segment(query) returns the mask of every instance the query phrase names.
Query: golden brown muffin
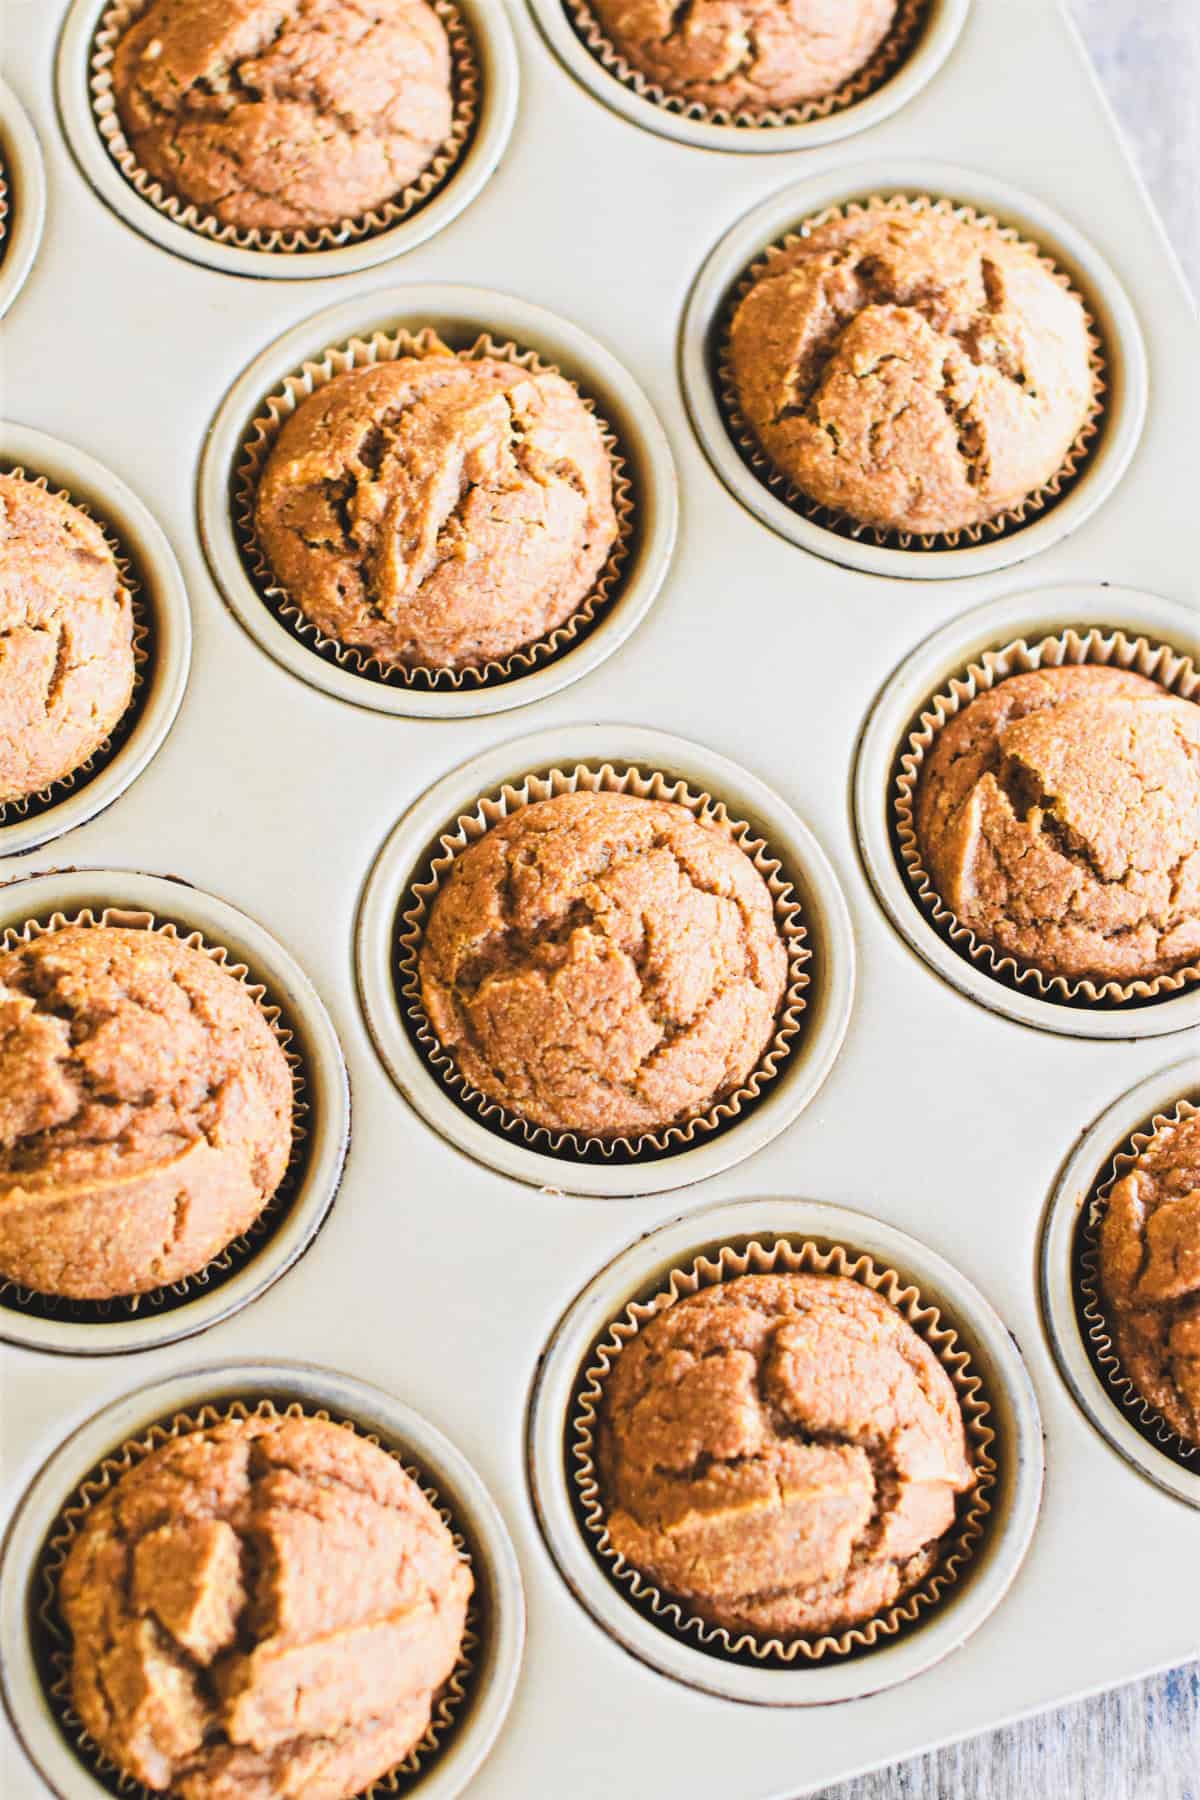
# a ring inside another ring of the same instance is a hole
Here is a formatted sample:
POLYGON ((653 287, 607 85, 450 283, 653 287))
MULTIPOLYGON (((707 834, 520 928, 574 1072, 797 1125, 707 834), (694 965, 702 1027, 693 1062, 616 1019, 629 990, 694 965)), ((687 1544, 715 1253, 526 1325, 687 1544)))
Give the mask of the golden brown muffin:
POLYGON ((628 1341, 605 1384, 598 1442, 598 1469, 612 1547, 648 1579, 715 1625, 781 1640, 843 1630, 887 1609, 931 1573, 956 1514, 956 1497, 974 1485, 962 1415, 953 1384, 933 1353, 889 1302, 850 1278, 787 1274, 740 1277, 702 1290, 664 1309, 628 1341))
POLYGON ((1094 388, 1085 309, 1032 252, 992 227, 945 214, 900 207, 836 218, 820 226, 771 261, 738 305, 731 328, 731 367, 741 412, 771 463, 810 499, 878 529, 917 533, 947 533, 991 519, 1033 494, 1058 472, 1087 417, 1094 388))
POLYGON ((0 954, 0 1275, 43 1293, 92 1301, 142 1293, 194 1274, 251 1225, 275 1191, 287 1167, 292 1139, 293 1081, 280 1044, 247 988, 202 951, 140 928, 64 927, 0 954))
POLYGON ((1099 1273, 1107 1320, 1122 1368, 1137 1391, 1185 1441, 1200 1446, 1200 1112, 1190 1112, 1157 1131, 1130 1171, 1114 1185, 1101 1225, 1099 1273))
POLYGON ((116 45, 112 71, 113 96, 124 131, 137 162, 170 191, 234 227, 266 231, 318 227, 356 218, 391 200, 422 173, 450 132, 452 116, 450 57, 446 30, 427 0, 153 0, 116 45))
POLYGON ((683 8, 674 0, 589 0, 591 10, 609 40, 630 65, 667 94, 715 111, 780 109, 833 93, 868 63, 888 33, 896 12, 896 0, 697 0, 683 8))
POLYGON ((591 592, 617 535, 611 461, 598 424, 570 384, 553 372, 534 373, 498 359, 463 360, 448 353, 406 358, 339 374, 304 401, 286 423, 268 459, 256 498, 256 531, 277 582, 327 637, 399 667, 462 668, 479 666, 543 637, 575 613, 591 592))
POLYGON ((1049 975, 1125 982, 1163 975, 1200 959, 1200 705, 1173 697, 1150 680, 1110 667, 1084 664, 1014 675, 975 699, 937 733, 922 768, 916 793, 915 828, 924 865, 945 905, 980 939, 1049 975))
POLYGON ((71 1694, 78 1716, 101 1749, 134 1779, 187 1800, 345 1800, 401 1762, 429 1725, 433 1699, 458 1661, 472 1579, 440 1517, 395 1459, 345 1426, 308 1418, 255 1416, 189 1432, 148 1455, 89 1510, 62 1570, 59 1601, 72 1638, 71 1694))
POLYGON ((132 604, 114 556, 99 527, 72 504, 19 477, 0 475, 0 804, 35 795, 78 769, 104 744, 130 703, 134 679, 132 604))
POLYGON ((434 899, 420 956, 421 1001, 434 1032, 474 1088, 537 1126, 606 1139, 652 1131, 701 1112, 747 1080, 771 1041, 787 981, 787 961, 766 883, 737 843, 716 825, 700 823, 683 805, 648 801, 624 794, 575 792, 520 807, 460 855, 434 899))

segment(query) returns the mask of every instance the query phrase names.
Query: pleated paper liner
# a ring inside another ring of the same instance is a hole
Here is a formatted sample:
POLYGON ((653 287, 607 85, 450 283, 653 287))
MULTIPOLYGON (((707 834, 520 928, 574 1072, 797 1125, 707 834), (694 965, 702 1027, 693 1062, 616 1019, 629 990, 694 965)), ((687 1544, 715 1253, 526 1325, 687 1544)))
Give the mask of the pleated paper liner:
MULTIPOLYGON (((100 530, 115 559, 122 588, 130 597, 132 615, 133 685, 127 708, 107 738, 74 770, 38 792, 0 804, 0 826, 44 815, 69 795, 82 788, 113 761, 134 728, 146 696, 149 675, 153 669, 156 650, 153 618, 133 563, 105 521, 97 516, 91 507, 66 490, 51 484, 46 477, 14 464, 0 463, 0 473, 26 481, 69 503, 90 519, 100 530)), ((3 253, 3 243, 0 237, 0 257, 3 253)))
POLYGON ((729 434, 744 462, 764 486, 795 512, 835 534, 885 548, 925 552, 962 549, 1011 535, 1051 510, 1083 474, 1104 422, 1106 384, 1106 355, 1091 308, 1068 277, 1040 247, 997 218, 946 198, 873 195, 820 210, 765 250, 733 286, 717 320, 717 336, 712 348, 714 385, 729 434), (1042 267, 1084 306, 1093 384, 1088 413, 1060 468, 1046 482, 1015 505, 981 523, 935 534, 875 528, 812 499, 771 461, 742 412, 730 355, 730 334, 733 317, 743 297, 776 260, 816 228, 834 220, 885 211, 949 214, 968 223, 996 229, 1003 237, 1035 253, 1042 267))
MULTIPOLYGON (((447 355, 448 348, 432 328, 412 333, 403 328, 352 339, 307 362, 266 399, 243 439, 231 482, 231 501, 239 550, 249 579, 268 609, 316 655, 370 681, 422 691, 473 691, 518 679, 568 654, 606 613, 618 592, 636 521, 636 499, 618 440, 589 397, 579 391, 581 402, 596 420, 611 462, 618 535, 593 589, 573 614, 546 636, 477 668, 408 669, 384 663, 370 653, 326 637, 276 580, 256 533, 255 511, 258 487, 268 458, 287 420, 305 399, 340 373, 407 357, 447 355)), ((542 361, 535 351, 482 334, 463 347, 448 351, 464 362, 498 358, 535 374, 562 372, 542 361)))
POLYGON ((979 1547, 986 1530, 997 1467, 989 1403, 955 1332, 901 1275, 840 1244, 824 1247, 810 1240, 793 1242, 767 1234, 700 1254, 689 1266, 673 1270, 649 1300, 632 1300, 595 1345, 577 1380, 565 1452, 573 1505, 590 1550, 610 1580, 644 1617, 680 1640, 711 1655, 749 1666, 786 1669, 864 1654, 886 1646, 944 1600, 979 1547), (790 1639, 760 1638, 711 1623, 688 1609, 688 1603, 659 1589, 612 1547, 607 1534, 603 1486, 595 1459, 604 1385, 621 1353, 647 1322, 684 1297, 743 1275, 769 1273, 826 1274, 854 1279, 889 1302, 928 1345, 951 1378, 963 1415, 975 1483, 959 1500, 957 1519, 944 1539, 936 1564, 926 1578, 879 1615, 840 1633, 790 1639))
POLYGON ((1158 683, 1169 696, 1200 701, 1200 673, 1189 658, 1162 644, 1097 627, 1070 629, 1030 642, 1022 638, 985 653, 924 704, 899 754, 891 779, 891 833, 896 857, 915 896, 940 936, 964 958, 1009 987, 1056 1003, 1083 1008, 1135 1007, 1161 1001, 1200 981, 1200 963, 1170 973, 1124 983, 1050 975, 979 939, 945 904, 925 868, 915 826, 916 793, 922 765, 939 731, 977 697, 1008 676, 1044 668, 1090 664, 1135 672, 1158 683))
POLYGON ((849 109, 883 86, 895 73, 914 48, 929 13, 929 0, 901 0, 887 35, 863 67, 829 93, 781 108, 712 108, 663 88, 632 65, 609 39, 587 0, 562 0, 571 24, 586 48, 612 76, 643 99, 681 117, 737 129, 767 129, 811 123, 849 109))
POLYGON ((0 951, 7 951, 67 927, 115 926, 148 930, 203 953, 244 986, 279 1042, 291 1071, 293 1086, 292 1151, 280 1184, 252 1224, 199 1271, 183 1279, 137 1295, 94 1301, 47 1295, 0 1276, 0 1307, 30 1316, 88 1324, 99 1328, 149 1314, 173 1311, 230 1280, 258 1254, 285 1219, 302 1185, 310 1154, 308 1082, 303 1060, 295 1046, 294 1034, 282 1012, 244 963, 236 961, 225 947, 206 941, 200 932, 183 929, 146 911, 106 907, 98 913, 89 908, 70 916, 57 912, 44 919, 34 919, 0 932, 0 951))
MULTIPOLYGON (((84 1479, 64 1504, 47 1535, 37 1570, 39 1599, 30 1610, 39 1670, 51 1712, 86 1769, 111 1793, 125 1800, 157 1800, 153 1792, 119 1769, 90 1736, 73 1708, 70 1694, 71 1638, 59 1606, 59 1582, 68 1554, 91 1508, 129 1471, 172 1439, 234 1419, 304 1417, 336 1423, 385 1450, 408 1474, 448 1528, 462 1560, 472 1564, 470 1549, 438 1491, 404 1454, 355 1422, 294 1401, 277 1406, 269 1397, 254 1403, 206 1404, 193 1412, 177 1412, 115 1449, 84 1479)), ((477 1668, 472 1656, 478 1646, 478 1583, 468 1608, 465 1633, 459 1661, 436 1698, 427 1731, 401 1764, 362 1791, 364 1797, 406 1792, 429 1767, 449 1737, 473 1691, 477 1668)))
POLYGON ((467 24, 452 0, 428 0, 447 31, 451 58, 452 122, 450 135, 415 181, 383 205, 360 216, 329 225, 271 230, 242 227, 220 221, 215 214, 169 190, 139 164, 121 125, 112 89, 112 66, 118 41, 146 10, 151 0, 115 0, 102 11, 92 44, 90 60, 90 104, 100 136, 124 178, 145 201, 174 222, 215 243, 285 255, 330 249, 372 238, 396 227, 421 209, 449 181, 473 135, 478 118, 481 80, 477 56, 467 24))
POLYGON ((794 1048, 802 1027, 811 954, 798 898, 779 861, 748 824, 732 819, 721 800, 657 771, 646 772, 624 763, 537 772, 481 797, 474 810, 459 816, 440 836, 402 897, 396 922, 395 983, 401 1014, 409 1035, 454 1100, 497 1134, 571 1162, 628 1164, 680 1154, 737 1123, 775 1077, 794 1048), (747 855, 771 893, 776 926, 787 951, 788 982, 771 1042, 746 1082, 702 1113, 654 1132, 608 1140, 551 1130, 532 1124, 483 1095, 459 1073, 451 1053, 443 1048, 421 1005, 419 956, 430 909, 456 858, 505 818, 528 804, 573 792, 619 793, 684 805, 699 822, 718 828, 747 855))
POLYGON ((1077 1321, 1088 1355, 1114 1403, 1147 1441, 1185 1469, 1200 1471, 1200 1444, 1187 1441, 1139 1391, 1123 1369, 1110 1326, 1100 1280, 1100 1231, 1113 1188, 1133 1167, 1161 1131, 1199 1113, 1200 1106, 1182 1098, 1169 1113, 1158 1113, 1128 1137, 1114 1153, 1080 1213, 1072 1253, 1072 1273, 1077 1321))

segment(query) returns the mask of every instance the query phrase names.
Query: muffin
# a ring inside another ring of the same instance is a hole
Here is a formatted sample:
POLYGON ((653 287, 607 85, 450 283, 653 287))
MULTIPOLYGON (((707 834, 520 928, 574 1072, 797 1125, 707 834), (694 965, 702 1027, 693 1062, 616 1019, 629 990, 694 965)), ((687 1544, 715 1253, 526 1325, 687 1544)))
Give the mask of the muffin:
POLYGON ((680 806, 617 793, 578 791, 520 807, 459 855, 433 900, 419 958, 421 1003, 434 1033, 470 1085, 533 1125, 605 1140, 651 1132, 704 1111, 748 1079, 774 1035, 787 980, 787 960, 766 881, 730 835, 680 806))
POLYGON ((921 769, 915 797, 915 831, 924 867, 944 905, 982 941, 1051 977, 1121 982, 1153 979, 1200 960, 1200 705, 1173 696, 1150 680, 1110 666, 1086 665, 1045 668, 1009 677, 973 700, 936 734, 921 769))
POLYGON ((834 93, 869 62, 891 29, 897 9, 896 0, 697 0, 685 8, 670 0, 589 0, 590 10, 614 48, 631 67, 670 96, 716 111, 762 111, 787 107, 834 93))
POLYGON ((974 1485, 962 1413, 951 1379, 931 1350, 886 1300, 854 1280, 827 1275, 748 1275, 702 1289, 659 1312, 627 1342, 604 1385, 597 1442, 597 1464, 609 1543, 650 1582, 714 1626, 783 1641, 845 1631, 891 1607, 933 1572, 956 1516, 957 1499, 974 1485))
POLYGON ((370 655, 385 667, 441 669, 476 668, 544 637, 576 612, 592 591, 617 536, 612 464, 600 427, 573 387, 559 375, 491 357, 464 359, 442 350, 336 374, 302 402, 284 426, 267 460, 256 499, 256 532, 275 581, 327 638, 370 655))
POLYGON ((429 1726, 433 1699, 459 1660, 472 1578, 445 1525, 397 1460, 347 1427, 307 1417, 253 1415, 176 1436, 131 1468, 86 1514, 62 1570, 58 1600, 71 1636, 71 1699, 86 1731, 127 1776, 185 1800, 256 1800, 285 1795, 340 1800, 360 1792, 403 1760, 429 1726))
POLYGON ((426 169, 452 129, 451 61, 447 33, 429 0, 153 0, 117 41, 112 66, 112 93, 121 125, 137 163, 169 191, 228 225, 254 231, 297 230, 335 225, 361 216, 393 199, 426 169))
POLYGON ((1087 316, 1080 300, 1032 250, 986 223, 900 204, 832 217, 768 260, 734 311, 728 363, 740 412, 769 462, 808 499, 881 531, 925 534, 950 533, 994 519, 1042 489, 1061 469, 1089 414, 1095 387, 1087 316))
POLYGON ((292 1148, 292 1076, 279 1042, 248 989, 204 952, 147 929, 69 925, 0 953, 0 1276, 47 1295, 97 1301, 143 1293, 194 1275, 255 1221, 283 1178, 292 1148))
POLYGON ((75 506, 23 477, 0 475, 0 805, 28 798, 79 770, 104 744, 131 703, 135 670, 132 604, 113 553, 98 525, 75 506))
POLYGON ((1188 1111, 1157 1130, 1130 1170, 1113 1187, 1100 1228, 1099 1280, 1107 1324, 1123 1371, 1139 1395, 1189 1444, 1200 1448, 1200 1111, 1188 1111))

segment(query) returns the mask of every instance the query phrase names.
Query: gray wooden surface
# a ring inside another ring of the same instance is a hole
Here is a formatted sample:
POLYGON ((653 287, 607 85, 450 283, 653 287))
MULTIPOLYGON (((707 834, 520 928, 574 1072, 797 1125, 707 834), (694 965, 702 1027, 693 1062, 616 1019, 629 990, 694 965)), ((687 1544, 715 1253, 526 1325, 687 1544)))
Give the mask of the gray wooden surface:
MULTIPOLYGON (((821 1800, 1200 1800, 1200 1667, 1200 1663, 827 1790, 821 1800)), ((1195 294, 1200 296, 1200 0, 1068 0, 1195 294)), ((977 5, 1003 4, 1005 0, 976 0, 977 5)), ((1187 1576, 1200 1584, 1195 1568, 1187 1576)))

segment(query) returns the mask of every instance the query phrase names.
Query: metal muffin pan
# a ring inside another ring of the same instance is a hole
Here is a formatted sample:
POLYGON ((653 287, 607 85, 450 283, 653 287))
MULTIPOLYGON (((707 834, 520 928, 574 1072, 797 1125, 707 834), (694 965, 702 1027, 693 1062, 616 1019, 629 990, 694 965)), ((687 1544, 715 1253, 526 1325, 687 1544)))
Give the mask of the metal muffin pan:
POLYGON ((517 52, 505 8, 491 0, 455 0, 471 32, 480 67, 480 108, 475 130, 453 172, 432 197, 399 224, 351 243, 323 250, 284 252, 255 249, 217 241, 176 221, 144 199, 126 179, 104 143, 91 102, 92 43, 109 0, 73 0, 63 22, 56 58, 56 95, 60 119, 76 161, 86 181, 122 221, 166 250, 213 269, 238 275, 287 280, 306 280, 354 273, 376 267, 416 247, 456 219, 479 195, 502 157, 516 118, 519 83, 517 52))
POLYGON ((17 298, 32 265, 44 227, 46 204, 46 181, 40 144, 31 122, 9 86, 0 79, 0 167, 7 189, 8 218, 5 236, 0 242, 0 319, 17 298))
MULTIPOLYGON (((1015 588, 1113 583, 1195 606, 1194 478, 1186 456, 1200 402, 1194 314, 1058 7, 1036 0, 971 6, 955 51, 920 94, 858 142, 788 156, 709 155, 631 126, 565 73, 522 0, 487 0, 509 19, 520 53, 522 98, 509 149, 468 212, 390 268, 313 284, 240 280, 164 250, 125 224, 80 177, 53 102, 57 31, 66 8, 0 0, 12 15, 6 69, 44 148, 51 226, 5 328, 7 414, 94 454, 140 496, 175 548, 193 614, 192 678, 172 730, 121 801, 7 873, 59 864, 163 871, 223 897, 284 945, 326 1005, 354 1086, 354 1136, 338 1197, 307 1254, 197 1346, 163 1343, 141 1358, 56 1355, 1 1345, 6 1514, 73 1426, 145 1381, 189 1377, 202 1353, 239 1365, 286 1357, 349 1372, 416 1408, 460 1445, 504 1509, 530 1602, 529 1654, 507 1720, 470 1785, 471 1800, 558 1791, 567 1769, 576 1800, 685 1788, 695 1800, 790 1800, 861 1770, 1196 1654, 1195 1597, 1178 1573, 1195 1562, 1195 1511, 1125 1469, 1079 1410, 1042 1332, 1035 1267, 1040 1219, 1065 1155, 1099 1107, 1173 1058, 1200 1055, 1200 1036, 1094 1042, 1026 1028, 968 1001, 907 948, 874 898, 857 856, 849 782, 863 715, 905 653, 951 620, 1015 588), (1042 1411, 1048 1469, 1042 1508, 1025 1563, 990 1620, 933 1670, 844 1706, 748 1707, 703 1694, 648 1667, 591 1623, 562 1579, 540 1533, 525 1470, 526 1403, 537 1365, 570 1301, 638 1235, 677 1215, 753 1196, 802 1194, 852 1208, 929 1246, 983 1293, 1018 1341, 1042 1411), (355 928, 365 883, 388 833, 440 780, 524 730, 545 736, 557 761, 577 730, 601 721, 656 728, 748 771, 807 824, 827 855, 851 911, 858 980, 838 1061, 800 1119, 752 1155, 683 1190, 609 1204, 516 1180, 453 1148, 398 1092, 371 1039, 356 987, 355 928), (334 303, 363 302, 400 281, 522 295, 611 350, 663 425, 679 475, 680 526, 668 576, 635 633, 576 685, 545 695, 524 722, 392 716, 334 701, 262 652, 221 598, 196 531, 196 488, 205 437, 224 396, 261 350, 334 303), (894 582, 803 553, 735 500, 711 470, 688 419, 676 371, 680 323, 690 286, 719 236, 777 189, 868 156, 897 167, 919 157, 964 164, 1044 199, 1085 234, 1135 298, 1148 348, 1152 400, 1129 473, 1069 538, 1044 546, 1022 572, 894 582)), ((7 1800, 44 1800, 48 1787, 0 1717, 0 1782, 7 1800)))
POLYGON ((271 1399, 282 1406, 295 1402, 352 1422, 404 1456, 436 1490, 469 1547, 475 1578, 480 1643, 474 1677, 466 1701, 420 1781, 420 1793, 444 1800, 463 1792, 500 1730, 512 1699, 524 1649, 525 1615, 521 1576, 507 1528, 488 1490, 465 1456, 432 1424, 390 1394, 346 1375, 300 1362, 256 1360, 237 1364, 207 1363, 158 1380, 106 1406, 82 1423, 54 1450, 33 1481, 9 1527, 0 1557, 0 1666, 5 1702, 12 1724, 50 1791, 64 1800, 106 1795, 112 1791, 86 1768, 63 1733, 48 1703, 27 1624, 36 1600, 35 1573, 44 1541, 64 1502, 90 1470, 126 1440, 139 1438, 150 1426, 209 1403, 271 1399))

